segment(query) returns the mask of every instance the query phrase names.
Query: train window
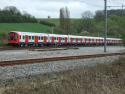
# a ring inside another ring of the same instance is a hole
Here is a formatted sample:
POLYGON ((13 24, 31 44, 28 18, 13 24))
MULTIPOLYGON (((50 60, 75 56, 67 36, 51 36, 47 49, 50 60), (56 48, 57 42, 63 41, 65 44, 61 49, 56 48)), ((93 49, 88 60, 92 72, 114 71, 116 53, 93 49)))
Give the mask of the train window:
POLYGON ((14 37, 14 40, 17 40, 18 38, 18 36, 16 34, 14 37))
POLYGON ((34 40, 34 36, 32 36, 32 40, 34 40))
POLYGON ((25 39, 25 36, 23 36, 23 39, 25 39))
POLYGON ((58 37, 58 41, 60 38, 61 37, 58 37))
POLYGON ((41 40, 43 40, 43 37, 41 37, 41 40))
POLYGON ((29 40, 31 40, 31 36, 29 36, 29 40))
POLYGON ((39 39, 40 41, 40 37, 39 35, 39 39))

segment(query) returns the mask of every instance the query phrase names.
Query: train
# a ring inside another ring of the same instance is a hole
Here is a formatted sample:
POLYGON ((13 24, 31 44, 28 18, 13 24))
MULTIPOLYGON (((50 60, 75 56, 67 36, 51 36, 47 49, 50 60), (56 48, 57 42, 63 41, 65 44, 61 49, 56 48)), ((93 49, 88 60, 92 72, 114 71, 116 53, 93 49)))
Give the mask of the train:
MULTIPOLYGON (((10 31, 8 34, 8 45, 15 46, 25 47, 26 46, 46 46, 44 45, 50 46, 54 45, 58 46, 65 45, 78 45, 89 46, 100 45, 104 45, 104 38, 102 37, 96 37, 84 36, 68 35, 55 34, 39 33, 26 32, 14 31, 10 31)), ((118 38, 108 38, 106 39, 107 45, 121 45, 122 43, 122 39, 118 38)))

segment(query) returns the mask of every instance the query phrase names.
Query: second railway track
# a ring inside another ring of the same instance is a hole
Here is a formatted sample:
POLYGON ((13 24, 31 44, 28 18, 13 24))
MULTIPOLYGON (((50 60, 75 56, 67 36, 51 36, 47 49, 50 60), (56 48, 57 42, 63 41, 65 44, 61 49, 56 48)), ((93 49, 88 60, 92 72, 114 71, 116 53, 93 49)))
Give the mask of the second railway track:
POLYGON ((105 54, 99 54, 85 55, 71 56, 56 57, 46 58, 32 59, 19 60, 5 61, 0 61, 0 66, 4 67, 7 66, 22 65, 27 64, 42 63, 53 61, 57 61, 68 60, 83 59, 96 58, 110 56, 121 55, 125 55, 125 53, 107 53, 105 54))

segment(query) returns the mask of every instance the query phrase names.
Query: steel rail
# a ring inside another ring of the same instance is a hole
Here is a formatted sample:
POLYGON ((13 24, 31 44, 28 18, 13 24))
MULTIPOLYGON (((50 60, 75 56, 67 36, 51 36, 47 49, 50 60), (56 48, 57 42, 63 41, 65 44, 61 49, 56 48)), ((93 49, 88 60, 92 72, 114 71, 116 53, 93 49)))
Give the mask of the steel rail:
POLYGON ((6 61, 0 61, 0 66, 4 67, 7 66, 22 65, 27 64, 42 63, 54 61, 59 61, 68 60, 83 59, 96 58, 109 56, 124 55, 125 55, 125 53, 107 53, 103 54, 99 54, 85 55, 74 56, 70 56, 56 57, 45 58, 33 59, 18 60, 6 61))

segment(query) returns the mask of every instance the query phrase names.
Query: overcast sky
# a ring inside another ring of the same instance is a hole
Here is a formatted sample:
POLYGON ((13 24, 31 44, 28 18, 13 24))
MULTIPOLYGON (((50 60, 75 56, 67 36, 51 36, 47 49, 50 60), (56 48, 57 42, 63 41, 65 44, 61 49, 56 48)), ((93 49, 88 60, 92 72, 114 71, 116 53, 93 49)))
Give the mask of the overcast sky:
MULTIPOLYGON (((93 14, 96 10, 100 10, 104 9, 104 0, 0 0, 0 8, 2 9, 6 6, 16 6, 19 10, 23 11, 27 11, 30 14, 38 18, 47 18, 48 15, 52 17, 53 18, 58 18, 59 16, 59 9, 66 6, 69 8, 70 12, 70 16, 73 18, 80 18, 82 13, 85 11, 89 11, 88 10, 93 12, 93 14)), ((123 3, 125 6, 125 0, 106 0, 108 1, 108 5, 111 5, 116 6, 114 5, 121 6, 123 3)), ((120 6, 119 8, 121 8, 120 6)))

